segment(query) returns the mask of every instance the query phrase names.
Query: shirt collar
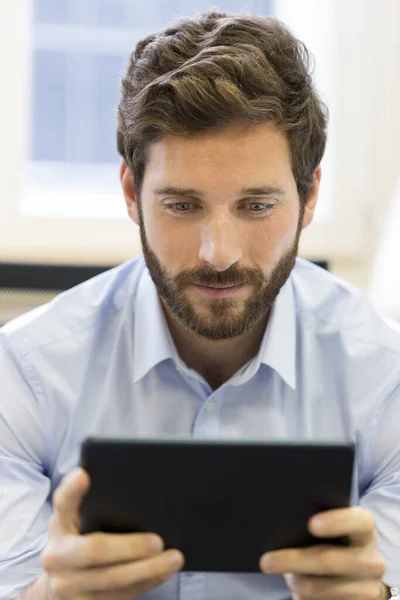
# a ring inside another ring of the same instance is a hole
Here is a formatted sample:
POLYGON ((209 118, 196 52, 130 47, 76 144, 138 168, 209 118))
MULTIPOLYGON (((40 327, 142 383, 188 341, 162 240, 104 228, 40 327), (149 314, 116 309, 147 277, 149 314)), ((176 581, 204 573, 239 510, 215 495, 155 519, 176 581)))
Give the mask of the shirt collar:
MULTIPOLYGON (((143 377, 155 366, 165 360, 171 359, 179 362, 179 357, 166 320, 156 288, 147 269, 145 267, 139 281, 138 292, 135 300, 134 351, 133 377, 135 383, 143 377)), ((256 372, 261 364, 265 364, 277 372, 291 388, 296 389, 296 323, 294 297, 291 278, 289 278, 280 291, 271 310, 268 322, 259 351, 251 363, 250 369, 246 371, 247 376, 256 372)))
POLYGON ((278 373, 292 389, 296 389, 296 315, 292 280, 289 278, 280 291, 271 310, 268 322, 258 354, 255 358, 255 371, 261 363, 267 365, 278 373))
POLYGON ((168 327, 163 309, 156 288, 146 267, 145 267, 140 277, 135 303, 134 314, 134 347, 133 378, 135 383, 143 377, 155 366, 165 360, 172 359, 177 360, 178 356, 177 351, 168 327))

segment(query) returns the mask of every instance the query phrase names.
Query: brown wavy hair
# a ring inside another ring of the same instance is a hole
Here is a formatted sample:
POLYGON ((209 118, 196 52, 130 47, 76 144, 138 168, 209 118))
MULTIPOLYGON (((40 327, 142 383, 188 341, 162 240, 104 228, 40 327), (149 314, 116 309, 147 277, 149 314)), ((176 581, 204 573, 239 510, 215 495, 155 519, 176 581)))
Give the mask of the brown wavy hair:
POLYGON ((132 54, 122 84, 118 115, 117 148, 133 175, 137 194, 140 194, 146 163, 146 150, 149 144, 166 134, 189 135, 226 127, 236 123, 252 123, 273 122, 286 134, 290 150, 293 173, 302 205, 307 201, 315 170, 321 161, 325 148, 328 111, 316 92, 312 80, 311 57, 304 44, 295 38, 281 22, 274 18, 242 14, 230 15, 212 10, 190 18, 180 19, 165 29, 155 33, 138 42, 132 54))

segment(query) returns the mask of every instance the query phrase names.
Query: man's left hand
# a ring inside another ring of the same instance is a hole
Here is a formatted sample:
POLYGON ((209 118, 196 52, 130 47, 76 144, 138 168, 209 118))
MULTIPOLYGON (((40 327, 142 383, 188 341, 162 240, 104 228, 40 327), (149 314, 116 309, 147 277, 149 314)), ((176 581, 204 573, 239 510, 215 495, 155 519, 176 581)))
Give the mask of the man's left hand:
POLYGON ((368 510, 355 506, 349 508, 332 510, 312 516, 308 524, 309 532, 316 537, 330 537, 347 536, 350 542, 349 546, 318 545, 306 548, 281 550, 264 554, 260 560, 260 571, 269 574, 283 574, 295 600, 383 600, 387 598, 387 589, 381 580, 386 568, 385 563, 377 548, 377 536, 374 515, 368 510))

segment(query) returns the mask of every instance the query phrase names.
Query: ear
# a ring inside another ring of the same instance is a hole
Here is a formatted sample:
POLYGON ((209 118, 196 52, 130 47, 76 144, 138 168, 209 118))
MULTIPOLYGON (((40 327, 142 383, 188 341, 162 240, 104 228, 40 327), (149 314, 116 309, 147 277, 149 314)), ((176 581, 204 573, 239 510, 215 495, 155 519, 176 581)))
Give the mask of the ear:
POLYGON ((314 174, 314 180, 308 196, 307 202, 305 206, 302 224, 302 228, 306 227, 311 223, 313 219, 318 198, 319 189, 321 178, 321 168, 319 165, 314 174))
POLYGON ((131 172, 128 167, 124 160, 122 162, 120 168, 120 180, 127 208, 128 214, 135 224, 139 225, 139 213, 136 194, 133 177, 131 172))

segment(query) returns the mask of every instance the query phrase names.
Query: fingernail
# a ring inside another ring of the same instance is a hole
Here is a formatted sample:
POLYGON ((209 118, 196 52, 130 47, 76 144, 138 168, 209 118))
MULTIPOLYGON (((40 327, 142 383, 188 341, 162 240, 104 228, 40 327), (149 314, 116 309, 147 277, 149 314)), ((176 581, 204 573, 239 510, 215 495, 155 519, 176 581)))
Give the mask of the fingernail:
POLYGON ((270 554, 266 554, 262 556, 260 564, 261 565, 261 569, 267 571, 271 569, 273 565, 273 560, 271 555, 270 554))
POLYGON ((156 535, 152 535, 151 538, 150 544, 151 548, 154 552, 161 552, 163 549, 164 543, 163 545, 163 540, 158 536, 156 535))
POLYGON ((320 517, 315 517, 311 522, 311 526, 313 530, 317 533, 323 533, 325 529, 325 523, 324 519, 320 517))
POLYGON ((79 485, 78 481, 81 470, 79 467, 74 467, 73 469, 66 474, 64 478, 64 482, 69 486, 71 486, 73 490, 78 490, 80 486, 79 485))
POLYGON ((174 568, 181 568, 183 565, 184 559, 183 561, 183 556, 181 553, 177 552, 172 552, 169 558, 171 566, 174 568))

